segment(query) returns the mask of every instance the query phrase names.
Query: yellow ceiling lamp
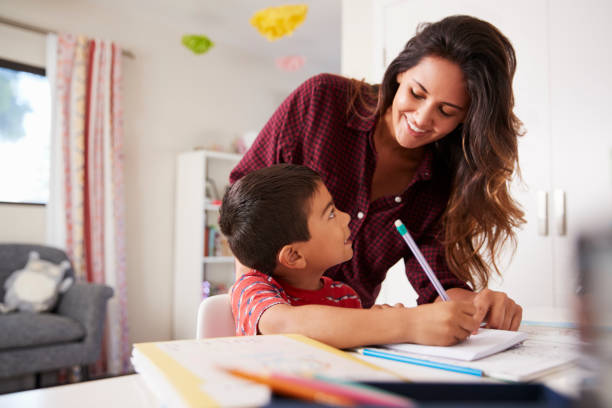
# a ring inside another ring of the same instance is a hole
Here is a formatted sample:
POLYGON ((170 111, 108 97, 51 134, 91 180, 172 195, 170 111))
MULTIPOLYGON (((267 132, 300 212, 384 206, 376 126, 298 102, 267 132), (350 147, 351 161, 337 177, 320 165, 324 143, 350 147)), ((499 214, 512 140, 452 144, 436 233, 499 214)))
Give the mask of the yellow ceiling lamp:
POLYGON ((308 6, 304 4, 286 5, 266 8, 258 11, 251 17, 250 22, 259 32, 270 41, 275 41, 287 35, 291 35, 295 29, 303 23, 307 14, 308 6))

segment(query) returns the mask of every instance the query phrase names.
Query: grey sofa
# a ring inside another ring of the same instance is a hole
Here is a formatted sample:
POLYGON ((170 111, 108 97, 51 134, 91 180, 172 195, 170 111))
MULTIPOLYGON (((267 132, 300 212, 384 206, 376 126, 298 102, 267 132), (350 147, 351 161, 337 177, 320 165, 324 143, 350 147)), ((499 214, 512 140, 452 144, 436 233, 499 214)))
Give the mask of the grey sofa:
MULTIPOLYGON (((35 379, 34 386, 39 386, 41 373, 69 367, 80 366, 87 372, 87 365, 94 363, 100 356, 107 302, 113 295, 113 289, 104 285, 76 281, 65 294, 61 295, 54 310, 46 313, 15 312, 7 314, 0 314, 0 393, 4 392, 15 391, 14 387, 15 379, 30 376, 35 379)), ((0 300, 4 299, 4 282, 13 271, 22 268, 27 262, 30 251, 37 251, 42 259, 57 263, 69 258, 63 250, 47 246, 23 244, 0 244, 0 300)), ((67 273, 74 277, 72 266, 67 273)))

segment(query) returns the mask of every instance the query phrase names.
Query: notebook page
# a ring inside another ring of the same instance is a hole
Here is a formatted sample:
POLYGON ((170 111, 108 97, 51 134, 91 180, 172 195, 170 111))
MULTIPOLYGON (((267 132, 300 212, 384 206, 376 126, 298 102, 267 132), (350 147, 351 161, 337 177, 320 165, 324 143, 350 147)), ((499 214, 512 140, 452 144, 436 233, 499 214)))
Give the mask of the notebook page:
POLYGON ((347 353, 303 336, 295 335, 268 335, 156 342, 134 344, 132 361, 136 370, 164 405, 169 407, 232 406, 256 406, 265 405, 269 399, 270 393, 268 388, 233 376, 226 372, 225 368, 234 368, 254 372, 269 371, 288 374, 307 375, 317 374, 340 380, 369 381, 403 381, 402 377, 376 365, 365 362, 347 353))
POLYGON ((430 346, 406 343, 385 345, 388 349, 403 351, 421 355, 441 357, 457 360, 466 361, 476 360, 507 349, 523 341, 528 337, 526 333, 521 332, 487 329, 479 329, 478 333, 455 345, 446 347, 438 346, 430 346))
POLYGON ((468 361, 460 362, 446 358, 426 356, 419 354, 404 352, 396 352, 398 354, 440 363, 453 364, 481 370, 486 376, 502 380, 513 381, 530 381, 554 370, 567 366, 578 358, 580 347, 577 330, 571 329, 540 327, 520 327, 530 336, 525 341, 507 350, 476 361, 468 361))

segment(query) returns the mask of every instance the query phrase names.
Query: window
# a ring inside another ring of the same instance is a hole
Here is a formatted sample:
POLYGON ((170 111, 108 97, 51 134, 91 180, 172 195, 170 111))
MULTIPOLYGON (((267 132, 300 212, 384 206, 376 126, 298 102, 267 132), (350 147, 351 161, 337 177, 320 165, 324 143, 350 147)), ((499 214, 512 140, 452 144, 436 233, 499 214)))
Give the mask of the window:
POLYGON ((44 69, 0 59, 0 203, 46 204, 49 196, 50 139, 50 91, 44 69))

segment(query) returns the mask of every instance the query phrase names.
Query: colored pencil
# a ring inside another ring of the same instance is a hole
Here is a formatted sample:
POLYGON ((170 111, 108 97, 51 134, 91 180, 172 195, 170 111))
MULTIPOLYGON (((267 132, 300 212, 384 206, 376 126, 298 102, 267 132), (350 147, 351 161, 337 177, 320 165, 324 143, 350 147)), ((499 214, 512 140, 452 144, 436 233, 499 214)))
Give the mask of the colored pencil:
POLYGON ((348 398, 327 392, 321 390, 313 387, 307 387, 295 381, 289 381, 272 374, 257 374, 239 369, 229 368, 225 368, 226 371, 233 375, 249 380, 269 386, 275 392, 279 394, 314 402, 345 407, 351 407, 355 405, 354 401, 348 398))
MULTIPOLYGON (((325 395, 325 400, 320 402, 330 403, 329 396, 335 397, 345 401, 349 406, 362 404, 389 407, 413 407, 414 403, 410 399, 371 387, 367 387, 357 383, 348 382, 336 380, 325 377, 316 376, 313 378, 309 378, 281 373, 273 373, 257 374, 235 369, 228 369, 227 371, 236 375, 269 385, 274 391, 281 392, 275 387, 279 384, 286 384, 288 388, 297 389, 303 389, 316 391, 325 395)), ((292 396, 298 396, 294 394, 285 394, 292 396)))
POLYGON ((351 393, 355 393, 361 396, 355 400, 360 403, 372 405, 394 407, 410 407, 415 405, 412 400, 403 396, 365 384, 333 378, 322 375, 314 375, 314 378, 329 383, 336 384, 349 389, 351 393))
POLYGON ((443 363, 422 359, 412 357, 398 353, 389 352, 378 349, 365 348, 359 351, 364 355, 396 361, 422 366, 450 371, 478 376, 483 376, 482 370, 462 366, 443 363))

